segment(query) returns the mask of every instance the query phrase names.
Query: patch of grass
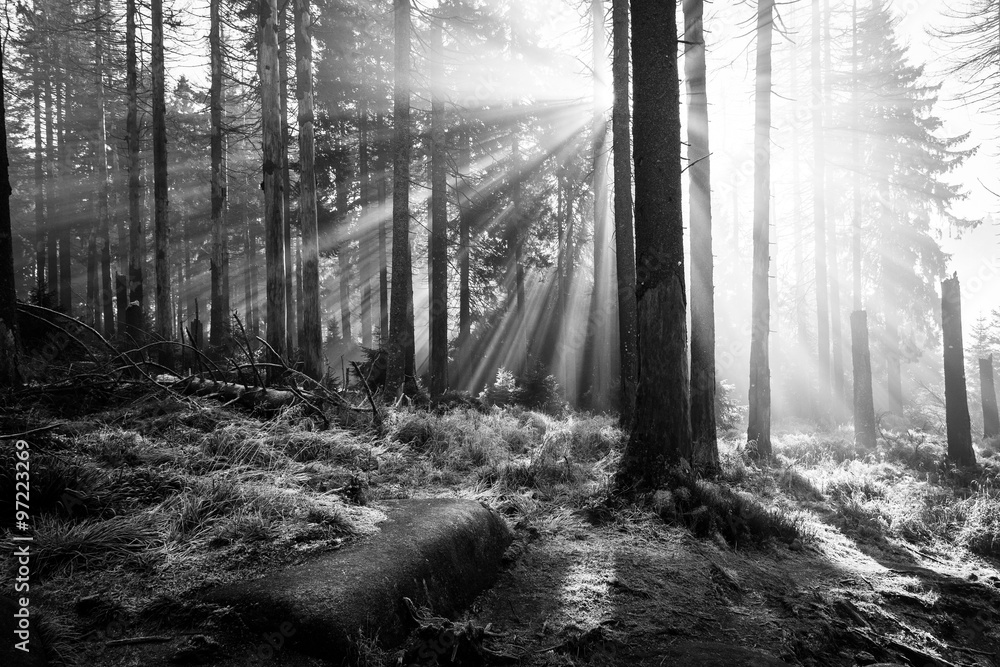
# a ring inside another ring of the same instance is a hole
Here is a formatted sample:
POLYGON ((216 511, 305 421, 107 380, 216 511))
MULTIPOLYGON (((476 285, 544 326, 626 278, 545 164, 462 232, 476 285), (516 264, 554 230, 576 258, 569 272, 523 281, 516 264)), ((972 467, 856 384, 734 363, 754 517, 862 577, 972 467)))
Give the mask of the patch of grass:
POLYGON ((227 467, 246 466, 268 470, 274 470, 286 458, 268 440, 265 433, 252 422, 228 425, 205 435, 200 445, 205 454, 225 463, 227 467))
POLYGON ((91 520, 76 522, 49 516, 40 516, 35 525, 34 554, 34 572, 40 577, 51 575, 67 569, 101 569, 120 564, 137 564, 160 544, 159 536, 148 516, 136 515, 129 517, 121 516, 103 520, 91 520))
POLYGON ((961 502, 965 520, 956 537, 956 542, 960 545, 979 555, 996 557, 1000 555, 1000 498, 981 495, 961 502))
POLYGON ((672 471, 668 490, 660 490, 654 497, 654 506, 665 521, 683 526, 699 537, 709 537, 718 533, 732 546, 759 545, 771 539, 789 542, 800 536, 800 521, 777 508, 763 506, 752 494, 736 491, 727 485, 696 478, 680 471, 672 471))

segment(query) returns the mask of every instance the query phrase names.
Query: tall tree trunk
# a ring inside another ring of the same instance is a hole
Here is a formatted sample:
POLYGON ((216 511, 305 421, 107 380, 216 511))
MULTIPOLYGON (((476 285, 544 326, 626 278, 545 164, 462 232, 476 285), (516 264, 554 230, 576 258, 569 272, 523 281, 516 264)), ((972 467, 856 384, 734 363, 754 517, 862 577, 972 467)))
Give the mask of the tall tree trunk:
POLYGON ((857 0, 853 0, 852 9, 852 106, 853 110, 852 154, 852 191, 853 198, 852 255, 853 310, 860 311, 863 307, 862 282, 861 224, 862 210, 862 164, 860 140, 861 128, 860 90, 858 53, 857 0))
MULTIPOLYGON (((341 241, 338 250, 339 280, 339 300, 341 324, 341 338, 349 348, 353 347, 353 335, 351 323, 350 294, 350 282, 352 265, 351 256, 351 244, 350 221, 348 213, 348 198, 350 186, 349 180, 350 172, 346 164, 341 162, 336 175, 336 225, 340 230, 341 241)), ((339 137, 338 141, 341 148, 341 155, 347 155, 346 124, 342 121, 338 126, 339 137)))
POLYGON ((861 451, 871 452, 875 449, 877 433, 877 425, 874 408, 867 314, 864 310, 856 310, 851 315, 853 373, 854 377, 854 423, 856 448, 861 451))
POLYGON ((411 142, 410 111, 410 70, 411 64, 410 41, 410 0, 394 0, 394 93, 393 188, 392 281, 386 386, 386 397, 393 399, 402 387, 407 394, 415 393, 415 368, 411 249, 409 237, 409 189, 411 142))
POLYGON ((589 391, 589 400, 585 406, 596 411, 608 409, 607 383, 610 373, 605 331, 606 317, 602 317, 601 310, 607 302, 607 286, 608 272, 607 266, 608 192, 608 159, 606 144, 608 124, 603 103, 607 94, 604 76, 606 61, 606 27, 604 7, 604 0, 591 0, 593 86, 594 90, 592 126, 592 188, 594 196, 593 211, 593 284, 587 322, 587 334, 584 345, 583 370, 586 374, 584 380, 584 392, 589 391))
POLYGON ((302 335, 301 342, 305 373, 318 381, 323 375, 322 350, 322 325, 319 288, 319 241, 316 196, 314 133, 314 109, 313 102, 311 26, 312 22, 310 0, 295 0, 294 7, 296 72, 296 93, 298 105, 300 180, 299 220, 302 234, 302 335))
POLYGON ((948 460, 959 466, 971 466, 975 464, 975 455, 972 445, 970 416, 968 407, 964 357, 962 324, 961 317, 961 294, 959 281, 956 274, 951 278, 942 281, 942 322, 947 436, 948 444, 948 460))
MULTIPOLYGON (((805 238, 809 227, 803 212, 802 181, 801 183, 802 165, 800 146, 802 139, 799 122, 792 121, 791 157, 793 177, 792 188, 794 265, 795 269, 794 286, 796 337, 799 353, 803 353, 810 348, 809 331, 810 315, 807 308, 807 288, 805 254, 805 238)), ((800 368, 791 368, 790 380, 793 414, 801 418, 811 418, 815 413, 807 378, 811 375, 800 368)), ((798 43, 794 43, 790 51, 789 67, 792 99, 800 100, 802 94, 798 74, 800 59, 802 55, 798 43)))
POLYGON ((97 124, 95 135, 95 155, 97 183, 97 203, 100 262, 99 305, 101 309, 105 335, 110 338, 115 334, 115 321, 112 297, 114 293, 111 277, 110 218, 109 206, 110 184, 108 170, 107 133, 105 112, 104 75, 103 61, 104 53, 103 35, 105 28, 103 18, 104 0, 94 0, 95 33, 95 58, 94 62, 97 124))
MULTIPOLYGON (((33 72, 32 85, 33 111, 34 153, 33 159, 34 175, 35 262, 35 287, 40 301, 44 299, 44 293, 47 289, 45 271, 46 254, 45 247, 45 211, 44 184, 45 178, 41 116, 43 99, 42 91, 44 78, 43 65, 44 49, 43 36, 37 32, 34 37, 36 46, 32 54, 33 58, 32 68, 33 72)), ((44 26, 45 21, 41 1, 34 0, 36 15, 39 26, 44 26)))
POLYGON ((364 230, 359 239, 360 248, 359 277, 361 296, 361 323, 362 345, 368 349, 372 349, 372 291, 371 286, 377 238, 369 229, 373 202, 371 178, 371 153, 369 116, 366 96, 362 93, 358 97, 359 149, 359 170, 361 214, 359 228, 364 230))
POLYGON ((99 296, 98 282, 99 278, 99 259, 96 229, 97 221, 96 210, 92 210, 94 215, 90 229, 87 231, 86 244, 86 265, 87 269, 86 282, 86 305, 84 319, 99 332, 102 328, 100 304, 98 300, 99 296))
POLYGON ((138 341, 139 334, 143 325, 142 316, 145 306, 143 282, 143 267, 144 263, 143 248, 142 184, 140 180, 138 98, 138 69, 136 51, 136 19, 137 11, 135 0, 127 0, 126 64, 127 114, 128 172, 129 222, 129 242, 128 301, 136 307, 126 314, 129 319, 129 334, 138 341))
MULTIPOLYGON (((620 367, 620 392, 619 401, 620 425, 628 428, 634 415, 636 386, 636 313, 635 290, 636 285, 633 217, 629 88, 629 0, 612 0, 614 105, 612 110, 615 236, 620 367)), ((562 240, 560 234, 559 261, 562 260, 562 240)), ((559 217, 560 231, 564 222, 559 217)))
POLYGON ((6 123, 6 100, 4 80, 4 55, 0 49, 0 388, 13 388, 20 385, 22 380, 20 366, 20 344, 17 325, 15 281, 10 202, 12 191, 10 183, 6 123))
POLYGON ((887 357, 887 387, 890 411, 902 415, 903 405, 901 374, 900 333, 894 309, 890 304, 887 308, 886 320, 886 332, 888 352, 887 357))
POLYGON ((430 323, 430 395, 435 396, 443 394, 448 386, 448 353, 447 232, 448 227, 445 128, 445 110, 443 88, 445 84, 443 62, 442 18, 433 19, 431 46, 431 89, 432 101, 431 124, 431 169, 432 191, 431 250, 430 323))
POLYGON ((619 488, 656 488, 665 480, 670 463, 691 455, 691 432, 689 411, 686 308, 681 173, 680 123, 675 4, 647 0, 632 0, 634 91, 635 231, 636 235, 638 343, 639 357, 636 413, 630 438, 625 448, 617 482, 619 488))
POLYGON ((770 190, 771 56, 773 21, 773 0, 758 0, 755 108, 755 165, 752 304, 749 395, 748 442, 758 457, 767 459, 771 454, 770 430, 771 414, 771 402, 769 356, 770 308, 769 282, 770 248, 769 234, 770 216, 770 190))
POLYGON ((380 319, 379 324, 379 348, 386 348, 390 329, 389 324, 390 305, 389 300, 388 244, 388 227, 389 217, 387 213, 388 188, 387 171, 383 169, 377 186, 378 208, 378 220, 379 286, 380 319))
POLYGON ((228 289, 224 289, 226 269, 228 265, 228 247, 226 230, 225 207, 227 195, 227 177, 225 169, 222 121, 223 113, 223 82, 224 76, 220 8, 221 0, 210 0, 210 51, 211 73, 210 103, 211 145, 211 201, 212 247, 210 262, 210 344, 212 348, 225 352, 229 340, 230 308, 228 289))
POLYGON ((461 135, 459 153, 459 179, 460 185, 458 189, 459 225, 459 276, 460 280, 459 295, 459 339, 463 347, 467 342, 471 332, 470 262, 471 258, 471 234, 473 206, 472 202, 471 169, 472 142, 471 121, 467 118, 461 135))
MULTIPOLYGON (((284 196, 281 171, 284 151, 282 134, 277 27, 279 0, 261 0, 259 20, 259 73, 262 99, 264 220, 267 310, 266 317, 266 341, 273 351, 268 355, 273 363, 280 363, 273 356, 284 357, 286 350, 286 278, 284 244, 284 196)), ((269 375, 272 381, 281 377, 282 372, 272 369, 269 375)))
POLYGON ((46 71, 44 97, 45 95, 45 203, 48 231, 46 242, 47 272, 47 298, 51 297, 51 305, 58 305, 58 265, 56 220, 58 207, 55 170, 56 148, 54 127, 56 123, 54 70, 52 52, 57 50, 51 45, 50 36, 46 35, 45 44, 50 57, 45 59, 46 71))
POLYGON ((283 218, 285 277, 286 339, 286 349, 290 354, 294 347, 294 334, 296 330, 294 290, 294 267, 292 256, 291 184, 288 151, 290 140, 287 106, 288 96, 288 69, 287 10, 288 0, 279 0, 278 11, 279 71, 282 141, 282 151, 281 174, 284 194, 283 218))
POLYGON ((981 400, 984 419, 984 437, 988 439, 1000 437, 1000 415, 998 415, 998 407, 996 391, 994 380, 993 355, 979 359, 979 368, 981 388, 981 400))
POLYGON ((814 253, 817 315, 817 343, 819 366, 817 406, 821 412, 830 404, 831 379, 829 326, 830 316, 828 300, 825 193, 825 140, 823 122, 824 97, 821 70, 821 25, 820 0, 812 0, 812 49, 811 60, 812 82, 812 123, 814 146, 813 190, 814 200, 814 253))
MULTIPOLYGON (((162 0, 151 0, 152 42, 152 100, 154 191, 155 214, 154 219, 154 257, 157 333, 164 340, 170 341, 173 337, 172 330, 170 268, 168 263, 169 223, 167 168, 165 86, 163 34, 162 0)), ((172 358, 172 346, 161 347, 161 362, 170 367, 172 358)))
MULTIPOLYGON (((840 291, 837 229, 836 220, 828 220, 826 225, 827 237, 827 259, 829 290, 830 332, 832 355, 832 383, 835 399, 832 403, 835 416, 839 420, 847 399, 843 357, 844 349, 842 330, 842 315, 840 303, 840 291)), ((824 70, 828 73, 832 72, 831 10, 829 0, 824 0, 824 70)), ((832 78, 828 75, 824 83, 825 99, 828 104, 832 98, 832 78)))
POLYGON ((685 21, 685 76, 688 92, 688 167, 690 183, 691 301, 691 417, 693 457, 697 464, 713 470, 719 463, 716 426, 715 401, 716 376, 715 369, 714 260, 713 256, 709 135, 705 45, 703 29, 703 0, 684 0, 683 6, 685 21))
MULTIPOLYGON (((69 143, 68 116, 72 95, 71 82, 67 80, 62 85, 62 95, 57 94, 58 142, 58 172, 60 189, 64 194, 60 196, 58 231, 59 303, 62 310, 67 315, 73 315, 72 274, 71 256, 75 211, 76 202, 67 193, 72 190, 73 176, 69 143)), ((60 56, 58 62, 65 63, 68 56, 62 49, 58 49, 60 56)))

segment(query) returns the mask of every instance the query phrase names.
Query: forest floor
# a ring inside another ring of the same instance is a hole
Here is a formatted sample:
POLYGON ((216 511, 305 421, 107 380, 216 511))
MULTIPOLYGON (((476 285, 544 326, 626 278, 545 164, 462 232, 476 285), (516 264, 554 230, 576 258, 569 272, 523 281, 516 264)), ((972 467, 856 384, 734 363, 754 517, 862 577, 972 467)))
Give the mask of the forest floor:
MULTIPOLYGON (((1000 665, 1000 460, 995 443, 977 447, 980 465, 974 472, 944 468, 941 437, 913 429, 884 430, 876 453, 856 457, 849 428, 818 431, 813 423, 785 424, 775 430, 775 462, 762 468, 746 456, 737 430, 721 439, 721 473, 712 480, 690 480, 637 502, 608 502, 609 483, 625 438, 610 417, 570 413, 558 417, 517 408, 389 411, 380 430, 364 412, 342 410, 325 431, 299 407, 265 420, 214 402, 143 389, 127 392, 80 388, 23 395, 0 412, 0 434, 56 425, 24 436, 30 447, 34 556, 31 586, 32 616, 52 664, 104 665, 224 664, 212 638, 232 621, 229 611, 196 602, 207 587, 269 572, 331 550, 376 529, 381 499, 446 496, 481 499, 504 515, 517 535, 499 580, 462 618, 489 629, 488 647, 525 665, 765 665, 766 657, 797 665, 1000 665)), ((0 475, 4 581, 13 570, 13 448, 4 446, 0 475)), ((397 665, 399 652, 381 650, 373 636, 359 638, 359 665, 397 665)), ((267 664, 251 644, 241 664, 322 665, 285 649, 267 664)))

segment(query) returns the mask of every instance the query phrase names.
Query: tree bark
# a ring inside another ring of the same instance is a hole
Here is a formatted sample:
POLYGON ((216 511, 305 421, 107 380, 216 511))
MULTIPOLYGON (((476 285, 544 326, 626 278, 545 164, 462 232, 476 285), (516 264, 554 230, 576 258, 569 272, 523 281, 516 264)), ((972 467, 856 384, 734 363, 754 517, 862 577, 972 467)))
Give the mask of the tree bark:
POLYGON ((43 99, 42 91, 44 74, 43 69, 44 48, 43 37, 39 32, 43 28, 45 21, 41 1, 33 0, 39 27, 34 35, 35 45, 32 68, 33 72, 32 85, 33 110, 34 150, 33 162, 34 174, 35 263, 35 286, 40 304, 47 290, 45 271, 46 254, 45 249, 45 202, 43 185, 45 180, 41 116, 43 99))
MULTIPOLYGON (((836 220, 828 220, 826 225, 827 237, 827 262, 829 289, 830 332, 832 355, 832 386, 835 399, 831 403, 835 417, 839 420, 846 402, 846 381, 843 358, 844 350, 841 313, 836 220)), ((824 70, 829 73, 833 72, 831 51, 832 41, 830 33, 831 27, 831 13, 829 0, 824 0, 824 70)), ((832 78, 828 75, 824 83, 825 101, 829 102, 832 98, 832 78)))
POLYGON ((359 151, 359 167, 361 222, 359 227, 364 230, 359 239, 360 246, 359 279, 361 295, 361 331, 363 348, 372 349, 372 305, 373 296, 371 287, 377 239, 375 234, 369 231, 373 200, 371 178, 371 157, 369 115, 366 95, 362 92, 358 97, 359 151))
POLYGON ((854 382, 853 390, 855 441, 856 448, 860 451, 871 452, 875 450, 877 434, 877 425, 874 408, 867 313, 860 310, 851 313, 852 350, 854 382))
POLYGON ((459 153, 460 185, 458 190, 459 226, 459 276, 460 280, 459 307, 459 343, 464 346, 470 335, 471 329, 470 263, 471 259, 472 195, 471 176, 472 134, 468 119, 462 132, 459 153))
MULTIPOLYGON (((71 190, 71 182, 73 178, 73 169, 71 161, 70 134, 67 128, 67 116, 72 95, 71 81, 67 80, 61 84, 62 94, 56 96, 58 125, 58 172, 60 189, 64 194, 59 197, 60 205, 58 220, 58 227, 59 303, 63 313, 73 315, 72 274, 72 239, 75 225, 72 221, 74 217, 70 209, 76 204, 67 193, 71 190)), ((57 61, 64 66, 69 55, 60 48, 56 48, 60 55, 57 61)))
POLYGON ((142 250, 144 230, 142 214, 139 151, 138 89, 137 85, 138 69, 136 51, 136 16, 137 12, 135 0, 127 0, 126 60, 127 116, 126 122, 127 128, 128 155, 129 241, 128 299, 130 303, 137 305, 141 313, 145 306, 143 286, 143 269, 144 259, 142 250))
POLYGON ((322 326, 319 287, 319 240, 316 198, 314 120, 311 27, 312 22, 310 0, 295 0, 294 5, 296 72, 296 92, 298 103, 300 181, 299 219, 302 235, 302 276, 301 280, 303 296, 302 319, 302 348, 305 373, 314 379, 320 379, 323 374, 322 347, 322 326))
POLYGON ((17 325, 16 296, 10 202, 12 191, 9 175, 9 162, 7 146, 6 113, 6 101, 4 75, 5 60, 2 50, 0 50, 0 388, 14 388, 20 386, 22 380, 20 366, 20 344, 17 325))
MULTIPOLYGON (((268 356, 284 357, 286 350, 286 276, 284 246, 284 196, 281 171, 283 150, 281 115, 277 28, 279 0, 261 0, 259 20, 259 72, 262 102, 264 221, 267 307, 266 340, 273 351, 268 356)), ((268 374, 271 382, 281 378, 282 371, 273 369, 268 374)), ((271 358, 272 363, 278 363, 278 359, 271 358)))
MULTIPOLYGON (((151 0, 152 42, 152 114, 153 136, 154 194, 155 213, 154 218, 154 239, 155 305, 157 333, 164 340, 173 340, 170 268, 168 263, 169 241, 169 214, 167 172, 166 122, 162 0, 151 0)), ((163 364, 169 367, 172 362, 171 346, 162 346, 160 359, 163 364)))
POLYGON ((956 274, 951 278, 942 281, 942 322, 947 436, 948 444, 948 459, 956 465, 965 467, 975 465, 975 455, 972 446, 970 413, 968 408, 961 315, 961 299, 960 284, 956 274))
POLYGON ((994 380, 993 355, 979 359, 979 366, 984 428, 984 437, 988 439, 1000 437, 1000 415, 998 415, 998 405, 994 380))
MULTIPOLYGON (((623 427, 628 428, 634 415, 636 392, 636 310, 635 291, 636 287, 632 187, 629 85, 629 0, 612 0, 614 105, 612 111, 615 237, 620 368, 619 422, 623 427)), ((562 239, 560 234, 559 262, 562 258, 562 239)), ((558 222, 562 231, 561 217, 558 222)))
POLYGON ((448 218, 447 211, 447 184, 446 163, 444 86, 442 20, 439 16, 433 20, 430 56, 432 108, 431 115, 431 169, 432 191, 431 250, 430 323, 430 376, 429 389, 432 397, 442 395, 448 387, 448 346, 447 237, 448 218))
POLYGON ((770 246, 769 236, 770 214, 770 137, 771 55, 773 20, 773 0, 758 0, 755 109, 755 168, 752 296, 752 308, 749 393, 748 442, 758 458, 769 458, 771 454, 770 430, 771 405, 769 358, 770 308, 769 282, 770 246))
MULTIPOLYGON (((341 338, 349 348, 353 347, 353 335, 351 323, 350 294, 350 282, 352 265, 351 256, 351 236, 349 228, 348 203, 350 171, 345 163, 341 162, 337 169, 336 178, 336 225, 341 230, 339 234, 341 240, 338 250, 339 280, 339 305, 341 325, 341 338)), ((342 121, 338 126, 340 150, 341 155, 347 155, 346 126, 342 121)))
POLYGON ((402 387, 406 394, 415 393, 414 335, 411 250, 409 236, 409 186, 411 149, 410 104, 410 68, 411 64, 410 41, 410 0, 394 0, 394 78, 393 177, 392 280, 386 388, 386 398, 393 399, 402 387))
POLYGON ((703 29, 703 0, 684 0, 685 34, 685 75, 688 92, 688 167, 690 186, 691 300, 691 421, 694 462, 712 470, 719 463, 715 411, 715 324, 710 162, 705 43, 703 29))
POLYGON ((46 286, 47 290, 46 299, 52 298, 48 305, 58 305, 58 268, 57 237, 55 222, 58 205, 56 190, 55 168, 56 150, 54 126, 56 125, 54 68, 52 55, 56 49, 51 45, 50 36, 46 33, 45 44, 49 57, 44 59, 46 72, 44 93, 45 99, 45 198, 48 232, 46 240, 47 276, 46 286))
POLYGON ((634 425, 622 458, 617 484, 621 488, 655 488, 666 479, 669 464, 691 455, 691 432, 689 412, 686 307, 681 172, 680 124, 675 5, 651 0, 631 0, 634 83, 634 107, 635 223, 637 272, 638 384, 634 425))
POLYGON ((224 148, 222 123, 223 115, 223 82, 224 76, 220 8, 221 0, 210 0, 210 54, 211 76, 210 101, 211 148, 211 202, 212 248, 210 263, 210 346, 225 353, 230 339, 230 303, 228 291, 225 287, 228 262, 228 242, 226 228, 225 210, 227 194, 227 176, 225 172, 224 148))

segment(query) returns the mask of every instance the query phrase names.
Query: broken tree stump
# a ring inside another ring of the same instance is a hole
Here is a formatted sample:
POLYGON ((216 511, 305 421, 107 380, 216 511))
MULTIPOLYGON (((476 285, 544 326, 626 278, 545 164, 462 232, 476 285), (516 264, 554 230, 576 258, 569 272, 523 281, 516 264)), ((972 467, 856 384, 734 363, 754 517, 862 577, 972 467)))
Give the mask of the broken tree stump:
POLYGON ((1000 437, 1000 414, 998 414, 998 405, 994 380, 993 355, 979 359, 979 365, 981 388, 981 394, 984 424, 984 438, 990 438, 1000 437))
POLYGON ((850 317, 852 340, 852 351, 854 386, 853 396, 854 400, 854 412, 855 444, 857 449, 865 451, 873 451, 876 445, 877 429, 873 399, 872 378, 867 317, 866 310, 853 311, 850 317))
POLYGON ((971 425, 967 396, 961 314, 961 294, 959 281, 956 272, 953 277, 942 281, 942 321, 946 416, 946 425, 948 445, 948 459, 958 466, 975 466, 975 454, 972 446, 971 425))

